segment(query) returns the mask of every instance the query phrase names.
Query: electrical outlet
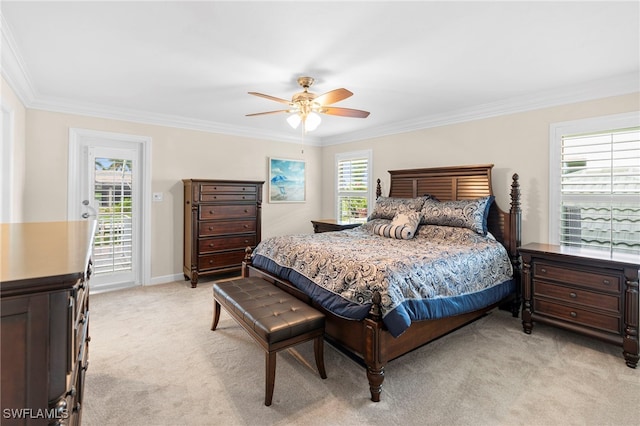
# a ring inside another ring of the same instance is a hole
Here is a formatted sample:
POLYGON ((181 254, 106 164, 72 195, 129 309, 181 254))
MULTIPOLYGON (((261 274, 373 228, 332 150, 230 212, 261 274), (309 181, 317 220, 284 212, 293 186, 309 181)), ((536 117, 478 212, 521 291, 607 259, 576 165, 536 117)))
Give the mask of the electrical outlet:
POLYGON ((163 201, 163 193, 161 192, 154 192, 153 195, 153 201, 158 202, 163 201))

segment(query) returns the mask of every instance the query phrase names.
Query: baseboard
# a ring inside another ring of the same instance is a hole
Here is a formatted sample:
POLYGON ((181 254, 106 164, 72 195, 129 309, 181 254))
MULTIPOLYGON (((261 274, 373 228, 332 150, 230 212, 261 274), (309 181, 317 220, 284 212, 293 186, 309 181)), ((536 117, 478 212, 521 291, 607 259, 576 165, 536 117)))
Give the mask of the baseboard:
POLYGON ((155 285, 164 284, 177 281, 181 281, 184 280, 184 276, 181 272, 180 274, 176 274, 154 277, 152 277, 151 281, 147 284, 145 285, 155 285))

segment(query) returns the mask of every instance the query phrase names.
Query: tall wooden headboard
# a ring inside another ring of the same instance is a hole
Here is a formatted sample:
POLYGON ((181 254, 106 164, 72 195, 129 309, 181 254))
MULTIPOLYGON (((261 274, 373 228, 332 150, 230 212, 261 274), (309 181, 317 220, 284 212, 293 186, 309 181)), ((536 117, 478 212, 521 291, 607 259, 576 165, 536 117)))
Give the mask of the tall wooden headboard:
MULTIPOLYGON (((472 199, 494 194, 492 189, 491 174, 493 164, 485 165, 472 165, 415 169, 397 170, 390 170, 391 179, 389 196, 399 198, 411 198, 429 194, 436 197, 440 201, 472 199)), ((517 266, 517 249, 521 241, 521 214, 518 175, 514 174, 512 178, 511 193, 511 206, 508 212, 501 210, 494 201, 491 207, 488 219, 488 229, 506 248, 512 260, 517 266)), ((381 195, 380 180, 378 179, 377 197, 381 195)))

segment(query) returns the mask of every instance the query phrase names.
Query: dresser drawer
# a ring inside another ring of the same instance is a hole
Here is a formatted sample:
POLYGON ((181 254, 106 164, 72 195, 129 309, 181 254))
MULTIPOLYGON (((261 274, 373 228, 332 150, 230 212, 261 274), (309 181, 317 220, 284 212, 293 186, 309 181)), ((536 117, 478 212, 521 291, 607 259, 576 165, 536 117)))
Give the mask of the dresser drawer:
POLYGON ((586 307, 592 307, 604 310, 609 311, 615 314, 619 314, 621 310, 620 302, 621 300, 619 296, 615 296, 608 294, 595 293, 590 291, 580 289, 542 282, 534 279, 533 283, 534 291, 534 295, 544 297, 558 299, 569 303, 573 305, 583 305, 586 307))
POLYGON ((200 206, 199 216, 200 220, 228 219, 235 218, 252 218, 256 217, 257 209, 257 205, 212 205, 200 206))
POLYGON ((205 184, 200 184, 200 193, 222 193, 226 192, 241 193, 257 193, 257 185, 248 185, 220 183, 209 183, 205 184))
POLYGON ((204 222, 199 223, 199 236, 205 237, 208 236, 217 236, 241 233, 255 233, 257 224, 255 220, 237 220, 233 221, 229 220, 230 221, 204 222))
POLYGON ((204 202, 211 202, 216 201, 220 202, 229 201, 256 201, 257 197, 256 193, 252 194, 237 194, 215 193, 212 194, 208 193, 206 194, 201 194, 200 200, 204 202))
POLYGON ((566 321, 598 329, 617 334, 621 333, 621 318, 618 316, 613 316, 597 313, 584 309, 577 308, 572 306, 555 303, 540 299, 534 299, 534 312, 540 315, 544 315, 557 318, 566 321))
POLYGON ((219 238, 201 239, 199 242, 199 254, 223 250, 238 249, 244 249, 248 246, 252 247, 256 245, 256 236, 251 234, 241 236, 236 236, 224 238, 219 238))
POLYGON ((573 284, 601 291, 620 294, 621 290, 621 284, 619 276, 603 273, 600 271, 596 272, 574 269, 569 266, 554 265, 542 262, 537 262, 534 266, 534 278, 543 279, 554 280, 569 284, 573 284))
POLYGON ((198 260, 198 268, 201 270, 230 267, 235 266, 240 266, 245 256, 245 252, 243 248, 242 250, 200 256, 198 260))

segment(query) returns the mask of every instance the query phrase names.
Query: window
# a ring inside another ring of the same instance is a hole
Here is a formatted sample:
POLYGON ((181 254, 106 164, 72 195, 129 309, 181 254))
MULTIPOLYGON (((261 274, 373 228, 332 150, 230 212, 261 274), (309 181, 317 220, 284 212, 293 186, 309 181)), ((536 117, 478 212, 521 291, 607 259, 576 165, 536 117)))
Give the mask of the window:
POLYGON ((606 249, 615 252, 640 254, 640 114, 632 113, 551 125, 550 200, 550 242, 562 245, 606 249))
POLYGON ((370 205, 371 181, 370 175, 371 159, 371 150, 365 151, 337 154, 336 159, 337 186, 336 197, 337 212, 336 217, 339 222, 365 222, 368 215, 368 209, 370 205))

